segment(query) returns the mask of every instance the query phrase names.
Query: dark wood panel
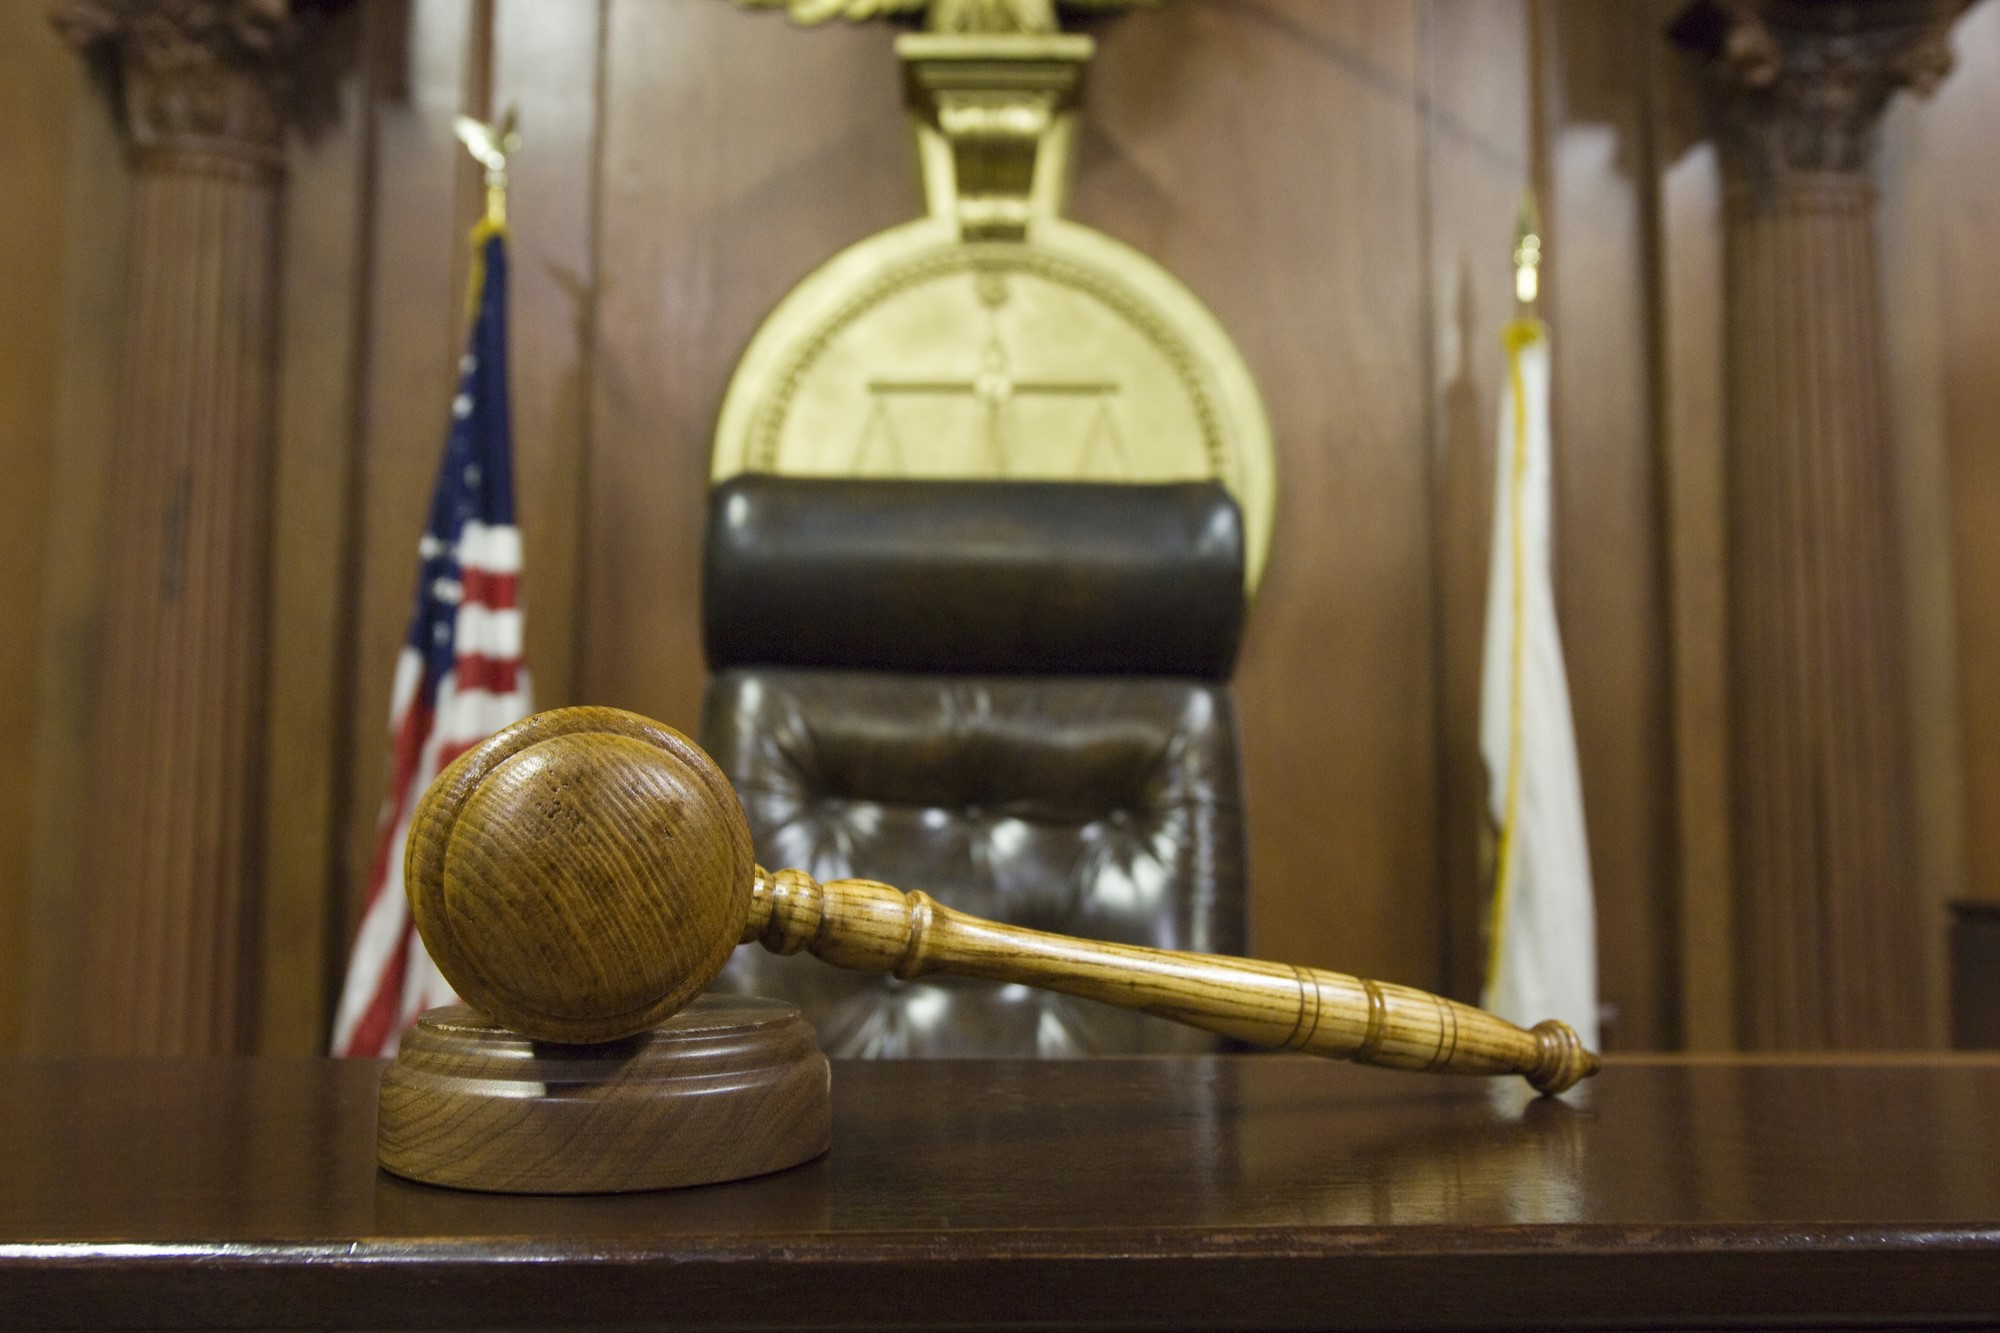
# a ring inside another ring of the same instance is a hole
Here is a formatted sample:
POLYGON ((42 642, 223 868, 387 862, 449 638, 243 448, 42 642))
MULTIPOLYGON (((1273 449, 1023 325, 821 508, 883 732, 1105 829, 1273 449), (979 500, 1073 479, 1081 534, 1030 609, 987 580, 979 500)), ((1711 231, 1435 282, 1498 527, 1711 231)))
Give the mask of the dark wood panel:
POLYGON ((1678 833, 1675 849, 1681 1040, 1692 1049, 1730 1049, 1735 1043, 1734 927, 1727 758, 1726 579, 1724 569, 1721 320, 1720 183, 1712 153, 1704 150, 1661 173, 1664 287, 1663 338, 1667 535, 1672 605, 1674 795, 1678 833))
POLYGON ((9 1326, 590 1326, 669 1316, 676 1326, 1565 1327, 1975 1324, 2000 1318, 2000 1059, 1613 1062, 1598 1079, 1559 1101, 1481 1081, 1388 1074, 1295 1055, 1106 1061, 841 1062, 833 1072, 834 1146, 823 1159, 764 1178, 698 1189, 596 1198, 496 1197, 408 1184, 375 1169, 376 1065, 358 1062, 13 1062, 0 1075, 0 1314, 9 1326))
POLYGON ((1607 1045, 1646 1050, 1678 1041, 1673 900, 1673 799, 1667 628, 1652 373, 1651 191, 1645 71, 1662 52, 1642 9, 1576 0, 1538 0, 1548 177, 1545 189, 1549 293, 1544 307, 1552 337, 1556 585, 1578 746, 1598 912, 1601 996, 1614 1018, 1605 1028, 1607 1045))
POLYGON ((1963 901, 1953 904, 1953 919, 1950 934, 1950 1044, 1960 1049, 2000 1049, 2000 903, 1963 901))
POLYGON ((792 285, 843 246, 920 211, 890 31, 873 24, 799 30, 778 13, 750 13, 710 0, 613 0, 605 19, 605 84, 598 214, 599 279, 590 407, 591 452, 583 534, 579 698, 633 709, 693 732, 705 673, 700 645, 700 555, 712 434, 728 378, 756 326, 792 285))
POLYGON ((598 277, 595 245, 597 140, 602 4, 597 0, 498 0, 493 17, 492 106, 518 108, 523 145, 510 169, 510 343, 515 475, 523 540, 527 655, 538 708, 577 703, 575 668, 579 645, 579 555, 583 532, 582 489, 589 465, 590 355, 598 277))
MULTIPOLYGON (((62 283, 72 118, 75 104, 89 89, 38 7, 17 5, 0 10, 0 173, 9 200, 0 213, 0 308, 0 368, 0 515, 0 624, 8 628, 0 638, 0 754, 25 757, 32 753, 37 718, 43 558, 50 487, 63 312, 62 283)), ((0 764, 0 1052, 17 1048, 23 1023, 29 852, 33 808, 32 767, 20 760, 0 764)))
MULTIPOLYGON (((110 457, 117 420, 122 365, 129 179, 115 101, 73 65, 66 188, 60 215, 44 224, 62 234, 61 308, 53 419, 44 443, 49 471, 40 565, 35 729, 31 751, 11 751, 6 762, 28 765, 33 781, 26 932, 21 961, 26 990, 21 1042, 28 1052, 73 1049, 85 937, 80 868, 91 825, 83 793, 89 773, 88 738, 98 688, 110 457)), ((25 44, 24 56, 54 64, 75 59, 38 36, 25 44)))
MULTIPOLYGON (((1728 761, 1724 455, 1722 184, 1714 146, 1709 143, 1698 67, 1685 57, 1664 54, 1653 63, 1651 132, 1657 195, 1658 366, 1664 541, 1672 670, 1672 766, 1674 778, 1681 1041, 1691 1049, 1722 1050, 1735 1046, 1736 1014, 1728 761)), ((1664 29, 1674 7, 1664 0, 1653 5, 1655 30, 1664 29)))
POLYGON ((1881 333, 1907 644, 1912 873, 1907 909, 1921 916, 1930 1044, 1945 1045, 1950 1031, 1948 903, 1965 893, 1967 836, 1952 517, 1953 499, 1945 385, 1945 288, 1950 280, 1942 262, 1940 189, 1953 190, 1949 144, 1938 137, 1934 103, 1905 94, 1893 100, 1880 125, 1876 171, 1881 333))
POLYGON ((2000 902, 2000 694, 1991 683, 2000 677, 2000 448, 2000 295, 2000 173, 1993 169, 1991 129, 2000 115, 2000 6, 1986 3, 1962 18, 1954 35, 1958 67, 1924 111, 1939 157, 1936 257, 1941 293, 1944 429, 1949 455, 1957 594, 1956 601, 1966 797, 1967 895, 2000 902))
POLYGON ((381 37, 390 8, 343 10, 323 25, 294 78, 293 101, 302 125, 289 146, 285 200, 277 422, 272 483, 271 616, 262 840, 261 979, 256 1050, 304 1056, 324 1052, 330 1028, 329 996, 346 943, 342 905, 347 882, 340 821, 351 800, 348 748, 355 663, 345 649, 353 630, 358 393, 365 332, 369 218, 369 37, 381 37))
POLYGON ((1430 252, 1427 284, 1431 389, 1432 522, 1428 538, 1435 575, 1440 807, 1438 846, 1443 884, 1442 954, 1445 985, 1453 997, 1477 1001, 1486 965, 1484 934, 1491 878, 1489 793, 1479 742, 1485 608, 1491 544, 1499 395, 1506 371, 1501 332, 1515 310, 1512 256, 1520 195, 1529 182, 1532 141, 1528 4, 1481 0, 1433 0, 1427 11, 1425 153, 1430 252))
POLYGON ((1275 956, 1434 987, 1440 980, 1437 799, 1428 433, 1420 138, 1421 6, 1293 3, 1176 6, 1121 21, 1101 32, 1071 213, 1158 258, 1208 303, 1240 346, 1265 398, 1278 448, 1278 506, 1273 557, 1251 612, 1236 681, 1248 791, 1255 947, 1275 956))
POLYGON ((347 575, 354 585, 354 626, 344 645, 353 679, 345 828, 345 893, 341 941, 351 941, 373 851, 385 784, 389 697, 397 651, 407 629, 416 567, 416 550, 445 438, 464 334, 467 274, 465 234, 478 216, 480 195, 452 126, 460 111, 479 111, 487 47, 476 0, 424 0, 410 5, 384 4, 372 17, 381 29, 371 34, 373 174, 367 305, 359 423, 355 553, 347 575))

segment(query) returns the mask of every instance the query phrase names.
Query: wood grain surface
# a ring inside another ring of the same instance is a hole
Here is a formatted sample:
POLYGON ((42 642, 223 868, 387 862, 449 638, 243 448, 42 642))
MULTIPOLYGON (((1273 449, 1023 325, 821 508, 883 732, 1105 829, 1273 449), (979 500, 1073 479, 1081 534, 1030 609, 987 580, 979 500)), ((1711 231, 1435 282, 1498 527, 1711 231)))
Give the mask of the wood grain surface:
POLYGON ((1619 1063, 1559 1102, 1535 1098, 1519 1085, 1411 1078, 1285 1055, 1084 1061, 837 1062, 831 1152, 796 1169, 728 1185, 602 1198, 505 1197, 436 1189, 381 1173, 376 1164, 377 1063, 332 1061, 10 1061, 0 1070, 0 1322, 12 1327, 681 1327, 1242 1329, 1976 1326, 2000 1320, 2000 1060, 1619 1063))
POLYGON ((804 950, 838 967, 908 980, 927 975, 961 976, 1048 989, 1180 1022, 1248 1042, 1394 1069, 1465 1075, 1519 1074, 1544 1093, 1559 1093, 1599 1071, 1599 1062, 1566 1024, 1547 1019, 1528 1032, 1481 1010, 1413 988, 1286 964, 1078 939, 985 920, 951 910, 918 890, 907 894, 878 882, 846 878, 821 885, 801 871, 764 872, 760 867, 743 937, 784 955, 804 950))
POLYGON ((355 512, 363 475, 357 464, 357 422, 371 326, 364 297, 369 260, 369 140, 366 131, 373 71, 370 40, 387 19, 380 8, 354 6, 329 14, 295 69, 295 95, 304 123, 290 153, 283 202, 278 381, 271 493, 271 622, 265 719, 257 1048, 311 1052, 324 1048, 330 1025, 324 998, 348 942, 344 909, 348 877, 340 830, 351 777, 344 745, 353 700, 349 673, 339 669, 359 590, 354 574, 355 512))
MULTIPOLYGON (((21 52, 0 79, 0 163, 5 165, 10 205, 0 212, 0 297, 0 366, 7 367, 0 395, 0 470, 9 480, 0 493, 0 607, 0 623, 11 628, 0 640, 0 753, 25 757, 32 752, 39 702, 38 671, 44 560, 51 485, 56 462, 51 444, 61 370, 64 257, 67 229, 55 223, 65 214, 72 164, 72 124, 87 88, 39 7, 17 5, 0 9, 0 52, 21 52)), ((0 978, 0 1050, 14 1048, 24 1023, 28 906, 25 879, 33 799, 28 763, 0 765, 0 978)))
POLYGON ((2000 696, 1988 684, 2000 675, 2000 456, 1984 443, 2000 437, 2000 379, 1990 369, 2000 362, 2000 249, 1993 240, 2000 215, 2000 173, 1966 166, 2000 115, 2000 7, 1985 4, 1969 12, 1954 31, 1957 71, 1923 110, 1931 119, 1936 207, 1917 225, 1884 237, 1885 244, 1929 257, 1925 268, 1941 294, 1925 367, 1937 380, 1918 379, 1904 412, 1921 409, 1942 384, 1942 433, 1947 446, 1948 490, 1944 507, 1951 530, 1955 637, 1945 643, 1956 659, 1962 733, 1933 763, 1964 757, 1965 891, 1987 902, 2000 902, 2000 696))
POLYGON ((703 996, 654 1028, 623 1041, 583 1046, 532 1042, 461 1005, 429 1011, 403 1040, 382 1081, 377 1154, 386 1171, 431 1184, 504 1193, 607 1193, 682 1187, 738 1179, 794 1166, 826 1151, 830 1136, 829 1068, 812 1031, 793 1005, 752 997, 703 996))
POLYGON ((573 708, 537 714, 500 732, 454 761, 423 796, 412 818, 406 874, 413 919, 439 968, 462 998, 511 1028, 548 1041, 590 1042, 630 1036, 663 1021, 708 987, 733 949, 750 904, 753 855, 747 823, 728 781, 700 749, 676 731, 617 709, 573 708))

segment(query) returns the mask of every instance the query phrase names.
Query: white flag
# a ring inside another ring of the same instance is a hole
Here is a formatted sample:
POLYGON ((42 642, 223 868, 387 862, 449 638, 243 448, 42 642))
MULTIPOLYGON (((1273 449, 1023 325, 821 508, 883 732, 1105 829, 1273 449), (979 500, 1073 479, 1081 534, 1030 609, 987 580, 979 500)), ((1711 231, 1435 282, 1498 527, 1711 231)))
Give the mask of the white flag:
POLYGON ((1483 1007, 1524 1027, 1552 1017, 1566 1022, 1593 1049, 1598 1039, 1594 906, 1576 747, 1551 579, 1551 445, 1549 425, 1549 344, 1542 325, 1524 319, 1507 331, 1509 375, 1502 402, 1483 665, 1481 747, 1489 779, 1490 809, 1499 836, 1483 1007))

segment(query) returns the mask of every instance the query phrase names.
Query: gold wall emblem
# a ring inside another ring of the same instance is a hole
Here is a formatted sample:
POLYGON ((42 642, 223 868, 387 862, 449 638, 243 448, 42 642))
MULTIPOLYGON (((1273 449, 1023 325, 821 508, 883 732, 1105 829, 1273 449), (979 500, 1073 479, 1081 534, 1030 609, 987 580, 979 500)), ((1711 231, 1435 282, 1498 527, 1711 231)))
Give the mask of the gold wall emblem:
MULTIPOLYGON (((1255 588, 1268 554, 1274 498, 1273 448, 1261 399, 1240 354, 1214 317, 1182 283, 1136 250, 1061 216, 1075 126, 1077 82, 1095 47, 1089 37, 1056 32, 1048 0, 935 0, 927 31, 898 38, 927 201, 927 216, 867 237, 800 282, 766 320, 740 362, 725 399, 713 453, 714 480, 749 471, 819 475, 1155 481, 1218 478, 1243 509, 1248 540, 1247 581, 1255 588)), ((882 0, 789 0, 801 19, 884 12, 882 0)))

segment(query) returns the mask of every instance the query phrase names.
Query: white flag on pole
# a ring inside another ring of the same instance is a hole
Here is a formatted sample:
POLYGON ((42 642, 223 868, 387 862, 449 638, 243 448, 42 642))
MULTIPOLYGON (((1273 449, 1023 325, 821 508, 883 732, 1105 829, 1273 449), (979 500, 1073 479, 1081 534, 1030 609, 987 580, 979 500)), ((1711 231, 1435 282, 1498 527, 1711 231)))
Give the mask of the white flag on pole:
POLYGON ((1506 331, 1509 373, 1502 403, 1483 665, 1481 748, 1489 780, 1490 809, 1498 834, 1483 1007, 1524 1027, 1552 1017, 1570 1024, 1589 1048, 1598 1042, 1594 904, 1574 730, 1553 595, 1550 552, 1551 507, 1550 368, 1548 336, 1538 321, 1519 320, 1506 331))

